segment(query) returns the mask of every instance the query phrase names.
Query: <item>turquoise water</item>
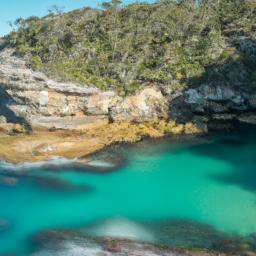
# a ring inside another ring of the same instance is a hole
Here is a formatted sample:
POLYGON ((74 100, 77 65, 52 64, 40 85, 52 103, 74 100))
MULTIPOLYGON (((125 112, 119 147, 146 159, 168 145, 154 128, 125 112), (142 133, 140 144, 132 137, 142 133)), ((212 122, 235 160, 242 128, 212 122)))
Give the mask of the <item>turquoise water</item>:
MULTIPOLYGON (((199 231, 201 240, 206 226, 219 235, 232 235, 247 236, 256 232, 256 136, 252 129, 242 133, 216 135, 210 138, 186 139, 172 139, 149 141, 132 146, 116 146, 111 152, 112 156, 118 152, 125 160, 125 164, 119 167, 114 171, 103 174, 92 173, 87 170, 77 170, 71 167, 49 168, 45 169, 41 167, 33 168, 25 175, 18 178, 18 182, 15 186, 0 185, 0 219, 8 220, 8 226, 4 229, 0 227, 0 253, 30 253, 34 248, 32 241, 33 236, 44 230, 59 228, 79 228, 92 235, 107 236, 124 236, 129 238, 154 242, 163 241, 170 244, 179 244, 178 238, 182 240, 182 233, 177 225, 183 223, 184 228, 192 222, 199 231), (180 233, 175 234, 176 228, 180 233), (166 230, 168 225, 169 235, 166 230)), ((199 243, 194 236, 194 244, 199 243)), ((186 244, 186 238, 181 242, 186 244)))

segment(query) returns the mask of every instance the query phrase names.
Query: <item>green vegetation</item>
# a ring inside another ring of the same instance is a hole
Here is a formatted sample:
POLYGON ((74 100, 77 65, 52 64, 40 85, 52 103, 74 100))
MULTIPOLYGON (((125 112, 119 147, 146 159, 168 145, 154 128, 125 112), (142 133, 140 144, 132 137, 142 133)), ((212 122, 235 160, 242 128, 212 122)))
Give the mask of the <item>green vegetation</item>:
POLYGON ((42 70, 56 79, 67 81, 74 81, 82 84, 93 85, 103 89, 115 88, 123 95, 134 93, 146 84, 153 84, 181 89, 196 82, 204 80, 225 78, 227 83, 233 83, 231 77, 234 72, 244 73, 244 77, 239 77, 235 74, 236 79, 243 79, 242 84, 254 84, 256 69, 254 64, 256 57, 256 0, 203 0, 198 7, 193 0, 174 1, 170 0, 161 0, 154 4, 138 3, 123 6, 121 1, 114 0, 102 4, 102 10, 87 8, 64 13, 57 8, 50 10, 49 15, 43 18, 31 17, 25 20, 20 18, 15 21, 15 30, 5 38, 8 44, 16 48, 16 54, 27 55, 31 61, 32 68, 42 70))

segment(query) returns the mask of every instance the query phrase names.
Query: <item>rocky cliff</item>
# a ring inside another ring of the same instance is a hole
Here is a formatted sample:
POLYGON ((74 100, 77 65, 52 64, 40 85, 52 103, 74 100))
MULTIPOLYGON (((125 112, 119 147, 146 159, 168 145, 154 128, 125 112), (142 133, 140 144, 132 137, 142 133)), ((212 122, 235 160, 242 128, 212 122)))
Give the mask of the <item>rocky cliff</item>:
POLYGON ((146 88, 137 95, 125 98, 121 97, 114 91, 102 91, 93 87, 81 86, 71 83, 60 83, 49 79, 43 73, 34 71, 27 66, 25 61, 13 55, 13 49, 5 49, 0 54, 0 109, 1 123, 18 123, 31 130, 36 127, 56 128, 69 129, 81 128, 89 124, 97 122, 132 121, 140 122, 159 119, 167 117, 167 98, 163 96, 160 90, 154 87, 150 87, 146 88))
POLYGON ((42 73, 31 69, 25 60, 14 55, 12 49, 6 48, 0 52, 0 114, 1 125, 7 127, 11 124, 19 124, 29 131, 38 128, 81 129, 90 124, 100 123, 121 122, 136 122, 141 123, 149 121, 157 121, 161 119, 173 119, 182 124, 190 122, 200 125, 201 128, 207 129, 207 125, 217 120, 227 121, 236 120, 255 123, 256 119, 253 113, 256 109, 256 93, 254 94, 244 91, 238 87, 235 88, 230 86, 220 85, 203 84, 195 88, 189 89, 182 91, 175 91, 169 90, 164 87, 157 87, 153 85, 146 87, 141 91, 135 95, 126 97, 119 96, 117 92, 113 90, 103 91, 95 87, 82 86, 71 83, 61 83, 50 79, 42 73))
POLYGON ((256 94, 251 92, 246 91, 241 88, 224 85, 215 85, 210 83, 208 84, 203 84, 195 88, 185 90, 181 96, 170 102, 170 111, 169 116, 178 120, 185 122, 189 120, 196 123, 200 123, 204 125, 209 129, 221 129, 233 126, 237 123, 241 123, 256 124, 255 112, 256 108, 256 94))
POLYGON ((179 90, 154 84, 150 84, 131 96, 122 97, 115 89, 101 90, 97 87, 60 82, 51 79, 41 72, 33 70, 25 58, 17 56, 12 48, 5 47, 0 53, 0 159, 17 163, 31 161, 40 161, 59 156, 70 158, 82 157, 99 150, 110 144, 118 142, 134 142, 146 137, 152 137, 157 138, 170 134, 174 135, 204 133, 211 129, 224 129, 234 127, 240 122, 256 124, 256 94, 253 90, 249 90, 244 86, 233 86, 223 83, 218 83, 214 80, 207 83, 200 83, 195 87, 179 90), (25 136, 25 132, 31 134, 25 136))

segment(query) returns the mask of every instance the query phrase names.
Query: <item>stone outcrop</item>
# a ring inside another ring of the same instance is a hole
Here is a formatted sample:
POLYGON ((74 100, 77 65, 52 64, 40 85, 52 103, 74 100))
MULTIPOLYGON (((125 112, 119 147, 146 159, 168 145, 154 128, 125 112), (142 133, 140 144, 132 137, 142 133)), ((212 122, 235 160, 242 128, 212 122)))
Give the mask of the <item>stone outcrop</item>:
POLYGON ((248 123, 255 124, 256 94, 242 89, 238 87, 234 87, 223 85, 218 85, 204 84, 196 88, 189 89, 182 95, 175 99, 171 103, 171 115, 175 118, 184 122, 191 121, 198 124, 209 127, 211 122, 228 122, 229 124, 234 121, 235 122, 248 123))
POLYGON ((99 239, 90 237, 85 234, 73 231, 68 231, 50 230, 41 233, 34 238, 35 243, 39 246, 39 250, 30 256, 49 255, 58 255, 56 256, 64 255, 71 256, 75 255, 88 256, 112 256, 116 255, 121 256, 158 256, 216 256, 224 256, 227 254, 202 250, 190 250, 173 248, 166 246, 160 246, 148 243, 139 242, 127 240, 121 240, 108 238, 106 239, 99 239))
POLYGON ((118 102, 118 104, 113 105, 110 109, 110 116, 113 121, 121 121, 125 120, 130 121, 135 121, 139 122, 144 121, 155 121, 161 118, 168 118, 168 103, 167 98, 164 97, 160 90, 153 87, 148 87, 150 88, 146 88, 137 95, 128 97, 118 102))
POLYGON ((141 122, 154 119, 156 120, 161 117, 166 116, 167 101, 159 90, 155 87, 147 88, 137 95, 125 98, 120 97, 115 91, 107 91, 103 92, 96 88, 86 86, 82 86, 71 83, 62 83, 54 81, 46 77, 43 73, 34 71, 27 66, 25 61, 13 55, 13 49, 5 49, 0 54, 0 121, 10 123, 20 123, 27 127, 67 128, 68 129, 80 128, 89 124, 97 122, 122 121, 137 121, 141 122))
POLYGON ((185 102, 191 106, 193 112, 204 113, 208 112, 209 113, 225 113, 233 111, 246 111, 250 110, 250 106, 249 106, 248 102, 251 96, 247 94, 240 91, 234 89, 228 86, 219 86, 203 85, 196 89, 190 89, 186 91, 186 97, 185 102))
MULTIPOLYGON (((51 80, 45 74, 33 70, 27 65, 25 60, 14 55, 12 49, 5 48, 0 53, 0 126, 7 131, 14 130, 19 133, 23 131, 22 126, 27 130, 42 127, 46 128, 75 129, 82 129, 92 124, 99 123, 105 124, 111 122, 135 122, 140 123, 150 121, 156 122, 160 119, 173 119, 185 126, 187 122, 195 124, 202 130, 206 132, 210 121, 215 120, 228 121, 237 120, 241 122, 251 123, 255 123, 254 112, 256 109, 256 94, 252 94, 241 90, 240 88, 223 85, 217 85, 206 84, 178 93, 171 90, 164 89, 153 85, 145 88, 140 92, 135 95, 127 97, 120 97, 116 91, 102 91, 95 87, 91 87, 84 85, 79 85, 72 83, 64 83, 51 80), (21 127, 14 126, 12 124, 19 124, 21 127)), ((180 127, 175 127, 176 133, 180 133, 181 128, 185 133, 188 128, 180 127)))

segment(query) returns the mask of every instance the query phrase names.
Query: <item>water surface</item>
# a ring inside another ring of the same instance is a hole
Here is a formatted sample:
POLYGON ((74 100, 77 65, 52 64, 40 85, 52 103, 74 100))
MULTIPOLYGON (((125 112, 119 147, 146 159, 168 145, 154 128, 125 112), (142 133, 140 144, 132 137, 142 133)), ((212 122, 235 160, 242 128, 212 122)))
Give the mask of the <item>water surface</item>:
MULTIPOLYGON (((186 246, 208 246, 215 239, 231 235, 248 236, 256 232, 256 135, 252 129, 241 132, 215 135, 207 138, 168 139, 143 142, 132 146, 119 146, 112 150, 112 156, 117 152, 125 158, 125 165, 112 172, 102 174, 89 172, 89 170, 79 168, 79 170, 67 166, 57 169, 53 167, 45 169, 41 167, 32 168, 26 176, 18 177, 17 185, 7 186, 0 183, 0 219, 8 220, 8 226, 0 229, 0 253, 30 253, 35 249, 32 242, 34 236, 40 232, 48 229, 63 228, 67 229, 71 228, 80 229, 93 235, 106 236, 124 236, 132 239, 186 246)), ((0 178, 6 177, 6 171, 0 178)))

